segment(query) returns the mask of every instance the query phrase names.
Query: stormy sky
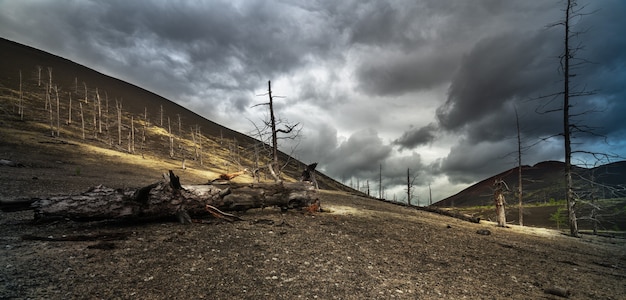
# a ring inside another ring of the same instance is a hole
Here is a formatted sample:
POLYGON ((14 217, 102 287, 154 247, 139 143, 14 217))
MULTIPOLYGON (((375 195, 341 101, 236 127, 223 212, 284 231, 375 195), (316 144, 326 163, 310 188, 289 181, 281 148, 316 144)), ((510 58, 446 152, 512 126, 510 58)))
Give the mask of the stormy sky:
MULTIPOLYGON (((562 104, 562 97, 548 96, 562 91, 563 83, 558 61, 563 49, 563 27, 550 25, 564 20, 564 2, 559 0, 501 1, 497 0, 291 1, 242 0, 206 1, 62 1, 0 0, 0 36, 49 52, 150 90, 225 126, 247 134, 255 132, 250 120, 261 122, 267 113, 254 105, 268 100, 259 96, 267 91, 267 81, 271 79, 273 94, 285 97, 276 99, 276 113, 282 120, 302 124, 301 139, 281 146, 286 153, 296 146, 294 155, 305 163, 319 162, 318 169, 343 182, 370 181, 371 190, 377 195, 380 165, 387 199, 405 200, 406 169, 410 167, 417 196, 424 205, 430 184, 434 201, 453 195, 472 183, 516 166, 517 135, 515 117, 517 110, 523 148, 523 165, 548 160, 563 160, 562 112, 556 111, 562 104)), ((574 119, 581 128, 592 128, 595 135, 576 133, 574 149, 626 156, 626 100, 626 34, 626 1, 614 0, 578 1, 586 16, 573 20, 575 35, 571 43, 577 47, 576 58, 582 59, 572 78, 573 91, 593 92, 590 96, 573 98, 574 119)), ((584 155, 575 155, 574 163, 592 165, 597 162, 584 155)))

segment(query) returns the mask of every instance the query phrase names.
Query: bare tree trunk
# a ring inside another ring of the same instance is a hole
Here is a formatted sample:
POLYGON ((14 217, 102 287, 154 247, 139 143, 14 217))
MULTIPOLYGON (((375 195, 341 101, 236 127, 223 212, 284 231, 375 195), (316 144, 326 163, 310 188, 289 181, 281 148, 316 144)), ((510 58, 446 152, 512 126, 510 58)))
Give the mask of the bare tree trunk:
POLYGON ((100 99, 98 88, 96 88, 96 93, 98 116, 98 133, 101 134, 102 134, 102 112, 101 97, 100 99))
POLYGON ((48 109, 50 127, 51 135, 53 138, 55 134, 54 130, 53 121, 53 110, 50 93, 51 93, 51 86, 47 84, 47 90, 46 97, 48 104, 49 102, 48 109))
POLYGON ((110 138, 109 125, 109 107, 108 94, 105 90, 105 131, 107 132, 107 136, 109 136, 110 138))
POLYGON ((80 113, 81 121, 82 135, 82 139, 85 140, 85 129, 84 114, 83 107, 81 102, 79 102, 80 113))
POLYGON ((569 29, 570 14, 572 7, 572 1, 568 0, 566 9, 565 26, 564 49, 565 48, 563 69, 564 73, 564 90, 563 107, 564 129, 565 166, 566 186, 566 195, 568 214, 569 227, 571 236, 578 237, 578 228, 575 210, 575 202, 573 188, 571 158, 572 154, 571 147, 571 134, 569 108, 570 108, 569 99, 569 80, 570 76, 569 71, 570 48, 569 43, 570 27, 569 29))
POLYGON ((174 156, 173 136, 174 135, 172 135, 170 119, 168 116, 167 121, 168 119, 168 125, 169 143, 169 154, 170 158, 173 158, 174 156))
POLYGON ((160 127, 163 127, 163 117, 164 113, 163 111, 163 107, 164 106, 160 105, 160 127))
POLYGON ((22 72, 20 68, 19 73, 19 96, 18 109, 18 113, 20 117, 20 120, 23 120, 24 111, 23 106, 23 100, 22 81, 22 72))
POLYGON ((199 125, 197 128, 197 134, 199 149, 199 156, 200 164, 202 167, 203 163, 203 155, 202 140, 202 136, 199 125))
POLYGON ((134 116, 131 115, 131 130, 129 134, 130 138, 129 145, 129 153, 135 154, 135 143, 134 124, 134 116))
POLYGON ((119 103, 116 98, 117 121, 118 125, 118 145, 121 145, 121 134, 122 122, 121 118, 122 112, 122 107, 121 100, 119 103))
POLYGON ((89 103, 88 98, 88 93, 87 86, 85 82, 83 82, 84 90, 84 101, 85 103, 89 103))
POLYGON ((519 221, 519 225, 523 227, 523 197, 522 192, 523 194, 522 183, 522 162, 521 158, 522 156, 521 143, 521 139, 519 121, 517 110, 515 107, 516 125, 517 130, 518 150, 518 187, 519 217, 518 215, 519 221))
POLYGON ((379 195, 379 199, 383 199, 382 190, 382 164, 379 164, 379 195))
POLYGON ((97 101, 94 97, 94 100, 92 106, 93 125, 93 132, 94 138, 98 139, 98 131, 97 112, 97 101))
POLYGON ((504 193, 508 188, 503 180, 499 179, 494 182, 494 200, 496 208, 496 214, 497 226, 502 227, 506 227, 505 200, 504 193))
POLYGON ((56 136, 59 137, 60 135, 60 101, 58 92, 58 88, 55 84, 56 107, 56 118, 57 124, 56 128, 57 128, 56 136))
POLYGON ((407 168, 407 203, 410 207, 411 206, 410 199, 411 199, 410 194, 410 176, 409 172, 410 172, 409 168, 407 168))
POLYGON ((198 153, 196 137, 194 128, 192 127, 190 127, 190 131, 193 145, 194 153, 194 159, 195 161, 198 157, 198 153))
POLYGON ((41 86, 41 77, 42 67, 38 65, 39 66, 36 66, 37 71, 38 75, 38 86, 41 86))
POLYGON ((71 125, 72 123, 72 101, 71 92, 68 92, 69 101, 68 112, 68 125, 71 125))
POLYGON ((278 160, 277 139, 276 123, 275 118, 273 107, 273 100, 271 88, 271 81, 268 81, 269 108, 270 110, 270 118, 272 134, 272 145, 273 165, 277 170, 270 168, 272 174, 276 182, 280 181, 280 173, 278 160))
POLYGON ((431 185, 430 182, 428 186, 429 190, 429 206, 432 205, 432 194, 431 185))

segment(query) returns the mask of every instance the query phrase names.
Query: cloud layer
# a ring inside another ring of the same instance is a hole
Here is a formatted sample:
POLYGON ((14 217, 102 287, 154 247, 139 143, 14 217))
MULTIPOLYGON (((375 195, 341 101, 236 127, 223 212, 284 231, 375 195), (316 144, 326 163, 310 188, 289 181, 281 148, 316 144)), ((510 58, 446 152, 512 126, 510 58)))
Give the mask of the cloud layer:
MULTIPOLYGON (((562 28, 546 26, 562 20, 562 4, 558 1, 359 1, 120 1, 0 1, 0 35, 72 60, 160 94, 212 120, 242 132, 252 132, 251 124, 240 119, 260 120, 265 113, 250 106, 265 100, 255 96, 266 91, 267 80, 272 80, 275 93, 285 96, 277 104, 277 113, 284 119, 303 124, 303 138, 296 156, 306 162, 320 161, 319 168, 339 180, 354 178, 376 182, 382 165, 388 199, 393 192, 401 198, 408 168, 416 175, 418 197, 431 184, 436 200, 450 195, 467 185, 514 166, 516 161, 507 155, 517 148, 515 113, 519 116, 520 132, 525 145, 535 145, 524 152, 523 163, 531 164, 547 159, 562 160, 560 138, 540 139, 562 133, 562 116, 556 113, 537 113, 558 108, 562 100, 543 96, 559 92, 562 85, 558 56, 562 53, 562 28)), ((596 132, 608 138, 606 144, 598 136, 578 135, 576 147, 624 155, 625 126, 622 117, 626 111, 625 92, 626 40, 620 30, 626 27, 626 3, 618 0, 590 1, 586 10, 593 13, 575 21, 575 30, 586 32, 572 42, 585 46, 576 55, 593 63, 576 68, 573 86, 577 91, 594 91, 593 96, 576 98, 573 112, 599 111, 577 117, 576 121, 593 127, 596 132)))

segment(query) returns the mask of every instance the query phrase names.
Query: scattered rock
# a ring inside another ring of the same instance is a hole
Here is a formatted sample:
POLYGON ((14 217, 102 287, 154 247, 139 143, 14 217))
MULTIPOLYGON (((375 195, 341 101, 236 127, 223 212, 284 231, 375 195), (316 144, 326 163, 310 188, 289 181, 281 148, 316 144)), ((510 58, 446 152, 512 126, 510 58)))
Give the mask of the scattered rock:
POLYGON ((484 229, 479 229, 481 230, 477 230, 476 233, 482 235, 489 235, 491 234, 490 230, 484 229))
POLYGON ((560 287, 557 286, 545 289, 544 288, 544 293, 554 295, 561 297, 568 298, 571 294, 571 292, 567 289, 560 287))

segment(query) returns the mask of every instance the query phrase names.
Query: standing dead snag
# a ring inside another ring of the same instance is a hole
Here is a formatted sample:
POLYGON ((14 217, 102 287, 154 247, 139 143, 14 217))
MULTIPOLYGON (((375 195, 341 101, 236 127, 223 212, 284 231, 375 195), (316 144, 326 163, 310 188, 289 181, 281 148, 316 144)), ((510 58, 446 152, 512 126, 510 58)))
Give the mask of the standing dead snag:
POLYGON ((115 219, 142 221, 177 217, 183 223, 189 223, 192 217, 205 216, 209 213, 213 215, 217 213, 224 217, 232 219, 234 215, 223 213, 223 211, 244 211, 249 209, 276 206, 283 209, 298 208, 305 208, 318 201, 317 194, 312 184, 307 182, 238 184, 234 183, 223 184, 181 185, 180 180, 171 170, 164 180, 139 189, 114 189, 102 186, 97 186, 79 195, 61 196, 35 200, 32 205, 36 219, 57 218, 57 217, 88 221, 92 220, 115 219))
POLYGON ((509 190, 507 184, 501 179, 497 179, 494 183, 494 201, 496 206, 496 210, 497 226, 501 227, 505 227, 506 225, 505 205, 506 201, 505 200, 504 193, 509 190))
POLYGON ((315 178, 315 169, 318 163, 317 162, 306 166, 301 175, 300 181, 303 182, 310 182, 314 185, 316 189, 320 189, 317 182, 315 178))

